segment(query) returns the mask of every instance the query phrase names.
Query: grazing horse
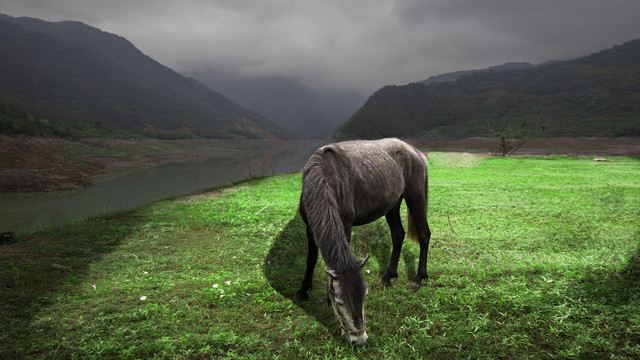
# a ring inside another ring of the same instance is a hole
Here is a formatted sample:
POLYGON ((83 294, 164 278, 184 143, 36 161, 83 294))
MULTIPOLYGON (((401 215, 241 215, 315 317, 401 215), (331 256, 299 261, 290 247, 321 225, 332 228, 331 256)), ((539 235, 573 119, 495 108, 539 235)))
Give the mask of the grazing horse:
POLYGON ((364 303, 367 287, 361 271, 369 257, 360 260, 355 257, 349 246, 352 226, 364 225, 385 216, 391 232, 393 247, 389 266, 379 282, 389 286, 392 278, 398 278, 397 268, 405 234, 400 217, 400 207, 403 198, 407 204, 408 237, 418 241, 420 248, 418 271, 408 288, 418 290, 423 279, 427 279, 426 263, 430 233, 426 217, 427 203, 427 162, 423 154, 400 139, 391 138, 372 141, 348 141, 323 146, 313 153, 304 167, 299 209, 301 216, 305 223, 308 243, 307 267, 302 285, 295 297, 299 300, 307 300, 319 249, 327 268, 328 281, 327 292, 328 299, 342 327, 342 331, 354 346, 366 345, 367 337, 365 324, 364 303))

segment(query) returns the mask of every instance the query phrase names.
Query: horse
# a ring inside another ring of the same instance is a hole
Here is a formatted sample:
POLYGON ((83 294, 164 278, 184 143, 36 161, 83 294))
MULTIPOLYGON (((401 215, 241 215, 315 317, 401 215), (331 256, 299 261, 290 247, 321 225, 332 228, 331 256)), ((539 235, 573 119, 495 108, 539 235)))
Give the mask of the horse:
POLYGON ((427 220, 428 185, 427 164, 425 156, 412 146, 396 138, 377 140, 360 140, 340 142, 321 147, 312 154, 304 167, 299 212, 306 226, 308 248, 306 271, 301 287, 295 295, 296 301, 308 300, 308 291, 312 286, 312 278, 319 250, 326 265, 328 278, 327 289, 327 302, 332 308, 341 325, 342 334, 355 346, 365 346, 367 339, 364 303, 368 288, 361 271, 370 256, 358 260, 350 249, 351 227, 367 224, 385 215, 391 233, 393 248, 388 268, 380 280, 380 285, 391 285, 391 280, 398 277, 397 268, 405 234, 400 215, 400 208, 403 198, 407 206, 408 237, 418 242, 420 249, 418 272, 408 287, 416 292, 427 277, 426 268, 429 242, 431 234, 427 220))

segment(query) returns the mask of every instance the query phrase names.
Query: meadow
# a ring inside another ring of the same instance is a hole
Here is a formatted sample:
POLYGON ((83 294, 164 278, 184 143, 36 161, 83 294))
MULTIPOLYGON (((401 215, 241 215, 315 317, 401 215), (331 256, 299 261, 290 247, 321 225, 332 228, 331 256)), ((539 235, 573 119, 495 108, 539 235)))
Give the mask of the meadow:
POLYGON ((365 306, 369 343, 365 348, 353 348, 340 337, 338 321, 326 303, 324 264, 319 260, 309 301, 298 305, 291 300, 304 275, 306 244, 304 225, 296 211, 301 183, 300 173, 256 179, 183 197, 159 201, 128 211, 108 214, 21 236, 12 243, 0 246, 0 359, 89 359, 222 359, 226 358, 289 359, 365 358, 370 359, 545 359, 640 359, 640 159, 613 156, 597 163, 592 158, 551 156, 520 158, 499 158, 457 153, 429 153, 429 219, 432 235, 427 268, 430 278, 416 294, 406 288, 417 267, 418 245, 405 241, 397 279, 391 287, 375 286, 389 261, 391 243, 385 219, 354 229, 352 248, 357 256, 373 255, 363 271, 370 290, 365 306))

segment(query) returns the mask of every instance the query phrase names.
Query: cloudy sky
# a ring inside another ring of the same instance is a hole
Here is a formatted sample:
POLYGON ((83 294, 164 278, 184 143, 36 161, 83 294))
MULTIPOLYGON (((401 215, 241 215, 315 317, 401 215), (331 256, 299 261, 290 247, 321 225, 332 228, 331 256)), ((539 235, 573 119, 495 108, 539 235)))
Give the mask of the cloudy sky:
POLYGON ((640 37, 640 0, 294 0, 0 0, 0 12, 13 16, 29 16, 51 21, 76 20, 125 37, 149 56, 182 73, 193 74, 207 70, 245 76, 279 75, 294 78, 312 88, 354 88, 366 96, 386 84, 405 84, 445 72, 480 68, 512 61, 542 62, 550 59, 563 60, 586 55, 640 37))

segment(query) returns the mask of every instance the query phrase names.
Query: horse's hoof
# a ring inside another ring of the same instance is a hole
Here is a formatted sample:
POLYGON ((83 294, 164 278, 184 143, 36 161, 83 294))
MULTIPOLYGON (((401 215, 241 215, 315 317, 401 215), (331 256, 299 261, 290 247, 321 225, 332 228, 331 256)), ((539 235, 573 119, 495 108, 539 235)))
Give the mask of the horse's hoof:
POLYGON ((393 284, 389 281, 385 281, 382 279, 377 283, 377 287, 391 287, 392 285, 393 284))
POLYGON ((421 284, 418 283, 414 281, 413 281, 409 284, 408 289, 414 291, 412 292, 416 292, 421 288, 421 284))
POLYGON ((307 301, 309 300, 309 296, 306 291, 304 292, 297 292, 294 296, 292 300, 294 303, 298 303, 307 301))

